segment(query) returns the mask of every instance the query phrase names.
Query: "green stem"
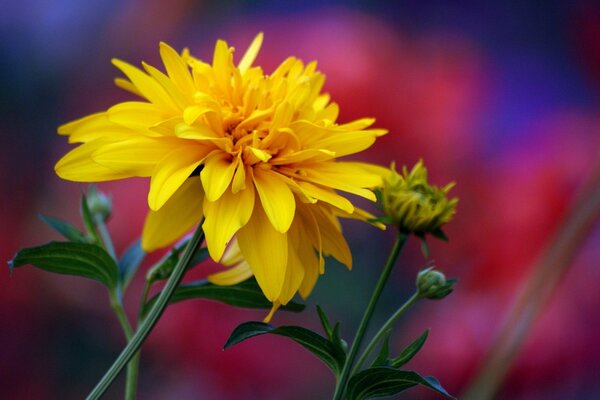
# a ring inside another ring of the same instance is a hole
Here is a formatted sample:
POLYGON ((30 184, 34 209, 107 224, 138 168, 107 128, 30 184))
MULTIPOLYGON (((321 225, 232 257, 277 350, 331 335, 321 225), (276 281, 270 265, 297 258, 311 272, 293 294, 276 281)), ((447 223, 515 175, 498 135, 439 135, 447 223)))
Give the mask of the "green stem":
POLYGON ((408 238, 406 234, 398 232, 395 243, 369 302, 359 326, 354 339, 348 356, 336 385, 334 396, 334 400, 341 400, 348 380, 352 365, 367 329, 374 310, 392 270, 401 251, 408 238))
POLYGON ((151 310, 148 313, 145 319, 121 353, 110 368, 89 395, 86 400, 97 400, 102 396, 128 362, 132 359, 161 316, 176 288, 181 281, 194 252, 204 237, 204 233, 202 229, 202 224, 200 223, 189 242, 183 255, 175 267, 165 286, 151 310))
MULTIPOLYGON (((133 336, 133 330, 125 313, 122 302, 120 301, 120 297, 116 292, 111 294, 111 305, 124 332, 127 341, 129 342, 133 336)), ((126 400, 135 400, 135 391, 137 376, 137 365, 133 365, 133 362, 130 362, 127 367, 127 381, 125 395, 126 400)))
POLYGON ((389 318, 376 334, 371 341, 367 346, 361 357, 360 357, 352 371, 352 374, 356 373, 361 367, 364 363, 369 355, 373 350, 377 344, 386 334, 390 330, 397 319, 402 315, 413 305, 420 299, 418 293, 415 293, 389 318))
MULTIPOLYGON (((135 400, 139 373, 139 367, 141 355, 141 350, 138 350, 128 364, 126 386, 126 400, 135 400)), ((151 285, 150 281, 146 281, 141 297, 137 323, 139 327, 143 321, 143 310, 147 300, 151 285)))

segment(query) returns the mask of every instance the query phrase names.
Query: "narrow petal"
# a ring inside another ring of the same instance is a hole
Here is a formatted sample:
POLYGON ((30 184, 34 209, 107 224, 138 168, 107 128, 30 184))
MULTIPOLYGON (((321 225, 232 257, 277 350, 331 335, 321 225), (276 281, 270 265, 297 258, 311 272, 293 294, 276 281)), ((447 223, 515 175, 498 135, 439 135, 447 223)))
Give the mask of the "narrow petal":
POLYGON ((184 148, 190 145, 186 140, 182 140, 167 138, 154 138, 142 136, 138 136, 124 140, 107 144, 95 151, 91 156, 94 161, 108 168, 128 174, 130 176, 137 176, 144 177, 151 176, 156 166, 162 159, 175 150, 184 148))
POLYGON ((78 182, 97 182, 115 180, 130 177, 131 175, 122 171, 116 171, 98 163, 93 160, 91 154, 111 142, 99 139, 81 145, 70 151, 57 162, 54 168, 57 175, 63 179, 78 182))
POLYGON ((220 198, 213 202, 205 198, 204 208, 205 220, 203 226, 207 245, 211 258, 216 261, 220 260, 229 242, 235 233, 241 228, 248 223, 254 209, 255 195, 253 185, 248 184, 246 189, 234 195, 230 190, 226 190, 220 198))
POLYGON ((143 230, 142 239, 142 248, 147 252, 164 247, 172 243, 181 237, 196 224, 201 220, 203 213, 203 199, 204 195, 201 183, 197 176, 187 179, 182 185, 158 211, 154 211, 150 210, 146 218, 143 230))
POLYGON ((288 247, 287 235, 276 231, 269 222, 268 218, 261 207, 254 207, 254 211, 252 217, 248 223, 238 231, 237 237, 240 248, 245 258, 252 269, 258 283, 268 300, 273 301, 277 300, 281 292, 285 280, 288 252, 288 247))
POLYGON ((261 32, 257 34, 243 56, 238 65, 239 70, 243 74, 249 69, 256 58, 260 49, 262 45, 264 34, 261 32))
POLYGON ((182 93, 193 93, 195 89, 194 85, 188 66, 177 52, 167 44, 161 41, 160 46, 160 54, 166 69, 169 77, 182 93))
POLYGON ((300 181, 296 181, 297 185, 308 195, 321 201, 326 202, 350 214, 352 214, 354 207, 352 203, 347 199, 339 195, 334 191, 330 189, 326 189, 317 185, 314 185, 308 182, 300 181))
POLYGON ((148 202, 151 209, 155 211, 159 210, 165 203, 179 188, 203 160, 211 149, 196 145, 191 145, 173 151, 163 158, 157 165, 153 171, 150 186, 148 197, 148 202))
POLYGON ((239 161, 238 157, 231 159, 231 155, 227 153, 218 151, 206 159, 204 167, 200 175, 204 188, 206 194, 207 200, 213 202, 220 198, 230 184, 239 161))
POLYGON ((113 59, 112 63, 124 73, 131 81, 143 96, 151 102, 176 112, 177 108, 168 95, 158 82, 139 69, 127 63, 117 59, 113 59))
POLYGON ((243 262, 235 266, 224 271, 209 275, 207 276, 208 281, 214 284, 223 286, 234 285, 244 281, 249 278, 253 275, 252 270, 247 262, 243 262))
POLYGON ((146 129, 164 120, 170 118, 168 114, 164 113, 162 109, 154 104, 145 102, 136 102, 133 101, 120 103, 110 108, 107 112, 109 120, 114 123, 125 126, 132 129, 146 129))
POLYGON ((254 183, 257 189, 264 210, 273 227, 279 232, 284 233, 288 230, 292 222, 295 211, 295 199, 284 178, 277 173, 269 170, 264 170, 260 168, 254 168, 254 183))
POLYGON ((340 229, 337 225, 335 220, 336 218, 332 213, 324 208, 317 205, 310 206, 310 211, 316 220, 320 230, 324 253, 332 256, 345 265, 350 269, 352 268, 352 257, 350 249, 340 229))
POLYGON ((288 233, 288 256, 285 279, 278 300, 283 305, 287 304, 297 292, 304 278, 304 263, 310 260, 302 260, 298 253, 298 248, 302 239, 298 237, 293 240, 288 233))

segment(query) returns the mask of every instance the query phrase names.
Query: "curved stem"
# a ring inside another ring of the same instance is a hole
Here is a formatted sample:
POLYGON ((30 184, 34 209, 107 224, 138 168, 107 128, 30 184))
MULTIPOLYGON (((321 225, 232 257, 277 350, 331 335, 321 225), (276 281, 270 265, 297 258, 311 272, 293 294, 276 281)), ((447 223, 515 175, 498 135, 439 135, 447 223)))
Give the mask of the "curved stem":
POLYGON ((367 329, 372 316, 373 312, 391 272, 402 249, 408 238, 406 234, 398 232, 394 246, 390 254, 372 295, 359 326, 354 339, 348 356, 336 385, 334 396, 334 400, 341 400, 347 383, 352 365, 367 329))
POLYGON ((116 360, 87 398, 89 400, 95 400, 100 398, 125 366, 132 358, 138 350, 149 334, 164 311, 168 303, 176 288, 181 281, 189 263, 196 249, 202 240, 204 236, 202 228, 202 223, 200 223, 189 242, 182 257, 180 259, 175 267, 164 288, 153 307, 148 313, 144 321, 138 328, 132 338, 116 360))
POLYGON ((377 344, 386 334, 390 330, 395 321, 402 315, 413 305, 420 299, 418 293, 415 293, 389 318, 376 334, 367 346, 361 357, 360 357, 352 371, 352 374, 356 373, 361 367, 364 363, 369 355, 373 350, 377 344))

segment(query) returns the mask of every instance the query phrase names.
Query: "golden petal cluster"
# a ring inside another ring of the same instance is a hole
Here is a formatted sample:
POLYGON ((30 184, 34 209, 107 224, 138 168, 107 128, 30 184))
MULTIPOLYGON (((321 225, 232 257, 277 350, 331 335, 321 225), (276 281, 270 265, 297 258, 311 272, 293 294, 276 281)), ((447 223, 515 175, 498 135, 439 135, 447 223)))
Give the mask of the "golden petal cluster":
POLYGON ((365 118, 342 124, 337 122, 339 108, 322 89, 326 77, 316 70, 316 62, 306 64, 294 57, 287 58, 270 75, 254 64, 264 36, 258 34, 238 63, 234 63, 234 49, 222 40, 217 41, 211 64, 190 55, 188 50, 179 53, 164 42, 159 45, 164 71, 142 62, 142 70, 118 59, 112 62, 126 76, 115 81, 118 86, 138 96, 138 100, 119 103, 102 112, 90 115, 59 127, 59 134, 68 136, 69 142, 79 144, 56 164, 55 171, 64 179, 83 182, 95 182, 134 177, 149 177, 148 213, 143 232, 143 248, 148 251, 169 245, 202 220, 209 253, 214 260, 221 260, 229 244, 234 245, 245 261, 213 279, 220 284, 233 284, 254 275, 267 298, 276 305, 287 303, 298 290, 304 298, 310 293, 319 275, 324 272, 323 256, 332 256, 351 268, 351 252, 341 231, 338 217, 369 217, 338 192, 344 192, 374 200, 371 188, 381 185, 381 178, 362 163, 337 160, 369 148, 387 130, 370 128, 375 119, 365 118))

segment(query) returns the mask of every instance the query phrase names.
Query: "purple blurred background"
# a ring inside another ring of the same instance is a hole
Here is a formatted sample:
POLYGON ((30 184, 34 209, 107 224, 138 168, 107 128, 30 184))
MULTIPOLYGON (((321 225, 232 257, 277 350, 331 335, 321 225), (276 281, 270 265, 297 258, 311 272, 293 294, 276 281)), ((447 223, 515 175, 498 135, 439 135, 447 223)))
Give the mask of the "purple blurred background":
MULTIPOLYGON (((447 230, 451 243, 433 243, 432 255, 441 269, 460 280, 456 292, 442 302, 420 303, 396 328, 391 345, 396 352, 430 326, 433 330, 422 352, 408 366, 422 373, 435 375, 453 394, 460 394, 475 374, 525 277, 573 198, 600 159, 600 6, 592 2, 572 1, 477 2, 267 1, 255 6, 253 1, 202 2, 187 0, 157 1, 54 1, 32 0, 0 4, 0 181, 3 192, 0 207, 0 259, 8 261, 20 247, 59 239, 35 217, 38 212, 72 220, 78 219, 79 184, 58 180, 52 166, 70 147, 55 132, 58 125, 131 97, 111 84, 118 72, 109 62, 113 56, 137 65, 143 60, 159 66, 158 43, 162 39, 178 49, 188 46, 197 57, 210 60, 215 39, 224 38, 241 52, 259 30, 265 32, 265 43, 257 61, 268 73, 289 54, 316 61, 327 77, 325 88, 341 106, 340 122, 370 115, 391 132, 364 155, 364 159, 386 165, 392 160, 411 165, 423 156, 434 184, 457 180, 454 194, 460 197, 458 216, 447 230)), ((0 277, 0 392, 3 399, 79 399, 89 392, 125 344, 103 288, 95 282, 50 274, 28 267, 9 275, 7 267, 0 277)), ((170 307, 145 345, 142 358, 139 399, 318 399, 331 397, 334 380, 322 364, 292 342, 278 337, 259 337, 223 352, 221 347, 236 324, 265 316, 262 312, 235 309, 210 302, 192 301, 170 307)), ((600 245, 600 229, 594 229, 552 299, 540 317, 500 392, 499 399, 600 399, 600 245)), ((318 326, 313 304, 322 304, 332 319, 342 320, 342 333, 348 340, 354 331, 393 237, 352 221, 344 225, 356 259, 352 273, 331 262, 301 315, 278 313, 273 323, 318 326)), ((119 251, 137 238, 146 212, 146 181, 130 180, 99 185, 113 195, 116 210, 110 224, 119 251)), ((413 241, 394 274, 378 311, 379 322, 411 294, 415 274, 425 261, 413 241)), ((126 304, 134 311, 141 287, 137 279, 126 304)), ((438 398, 419 389, 402 394, 401 398, 438 398)), ((111 389, 107 398, 122 398, 122 378, 111 389)), ((200 267, 187 278, 197 278, 206 273, 200 267)))

